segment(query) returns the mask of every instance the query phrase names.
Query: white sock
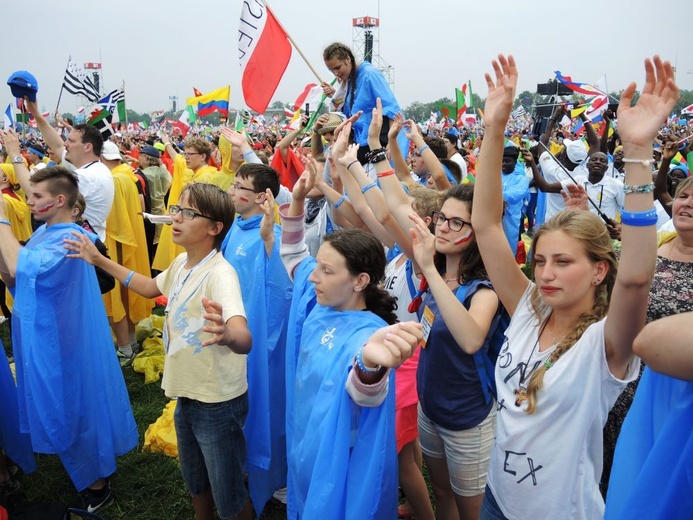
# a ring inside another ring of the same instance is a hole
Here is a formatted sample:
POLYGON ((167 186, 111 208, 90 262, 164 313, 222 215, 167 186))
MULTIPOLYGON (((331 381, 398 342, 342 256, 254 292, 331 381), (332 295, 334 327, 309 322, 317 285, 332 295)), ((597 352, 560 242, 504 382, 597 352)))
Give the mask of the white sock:
POLYGON ((118 351, 122 354, 127 357, 131 357, 133 353, 132 347, 133 346, 129 344, 122 346, 118 346, 118 351))

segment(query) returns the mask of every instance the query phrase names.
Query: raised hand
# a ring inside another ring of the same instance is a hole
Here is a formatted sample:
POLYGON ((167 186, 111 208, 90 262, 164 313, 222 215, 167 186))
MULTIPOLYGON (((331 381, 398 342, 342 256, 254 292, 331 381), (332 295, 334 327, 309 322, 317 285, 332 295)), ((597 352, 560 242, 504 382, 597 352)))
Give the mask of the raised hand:
POLYGON ((260 234, 263 241, 274 240, 274 226, 275 222, 274 211, 275 201, 270 189, 268 188, 265 193, 266 195, 265 200, 261 203, 261 207, 264 213, 263 218, 261 223, 260 234))
POLYGON ((404 120, 402 113, 397 113, 391 121, 390 126, 388 133, 388 140, 389 142, 396 139, 403 126, 404 120))
POLYGON ((560 190, 565 204, 565 210, 588 211, 588 198, 584 186, 573 184, 567 184, 566 190, 560 190))
POLYGON ((509 119, 513 104, 518 76, 518 71, 513 56, 509 55, 507 58, 503 55, 499 53, 497 61, 493 60, 492 64, 496 78, 495 83, 488 72, 485 77, 489 90, 484 109, 484 121, 486 127, 495 126, 505 127, 509 119))
POLYGON ((646 58, 645 62, 646 80, 640 96, 635 106, 631 106, 632 101, 636 88, 635 82, 631 82, 622 93, 617 114, 618 118, 618 133, 624 145, 649 148, 662 125, 671 112, 679 98, 679 90, 674 81, 674 70, 668 61, 663 62, 656 54, 652 60, 646 58))
POLYGON ((380 98, 376 98, 376 106, 372 110, 372 117, 368 132, 368 142, 370 146, 371 143, 376 146, 380 144, 380 134, 382 127, 383 120, 382 109, 382 103, 380 98))
POLYGON ((241 147, 246 142, 246 137, 244 133, 240 133, 235 130, 228 127, 223 127, 220 132, 223 137, 230 143, 234 146, 241 147))
POLYGON ((348 146, 344 154, 338 159, 340 164, 347 167, 353 162, 358 160, 357 158, 359 147, 359 145, 354 143, 348 146))
POLYGON ((413 227, 409 230, 410 236, 412 240, 412 245, 414 253, 414 259, 421 269, 421 272, 425 275, 435 269, 434 261, 435 249, 435 237, 430 231, 424 222, 418 214, 413 212, 409 214, 409 219, 414 223, 413 227))
MULTIPOLYGON (((306 168, 294 185, 293 189, 292 194, 293 199, 299 201, 304 201, 307 195, 311 190, 313 188, 314 184, 315 175, 311 175, 310 169, 308 167, 309 162, 305 162, 306 168)), ((313 158, 309 154, 308 158, 313 158)))
POLYGON ((346 151, 348 144, 348 140, 351 129, 352 126, 350 122, 345 122, 340 125, 342 132, 341 130, 337 136, 336 131, 335 132, 336 138, 331 149, 333 159, 339 161, 342 156, 346 151))

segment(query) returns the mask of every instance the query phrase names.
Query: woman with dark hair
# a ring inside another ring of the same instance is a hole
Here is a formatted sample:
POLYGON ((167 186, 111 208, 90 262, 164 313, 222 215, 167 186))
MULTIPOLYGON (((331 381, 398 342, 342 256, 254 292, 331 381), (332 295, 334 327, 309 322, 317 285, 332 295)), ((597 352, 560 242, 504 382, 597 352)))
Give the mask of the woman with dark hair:
POLYGON ((367 146, 367 136, 373 110, 376 106, 376 99, 380 98, 382 102, 383 122, 380 135, 380 143, 385 146, 388 140, 389 121, 401 110, 383 74, 368 61, 364 61, 358 64, 350 48, 342 43, 333 43, 326 48, 323 53, 323 58, 328 69, 337 77, 338 83, 335 88, 327 83, 322 85, 325 95, 332 99, 332 110, 343 112, 348 118, 360 112, 362 116, 353 123, 354 141, 361 146, 359 153, 359 160, 363 165, 366 161, 366 153, 370 150, 367 146))
MULTIPOLYGON (((306 170, 294 186, 292 202, 279 207, 282 220, 282 259, 295 285, 287 335, 287 406, 288 518, 376 519, 395 518, 397 509, 397 466, 394 395, 394 373, 394 369, 410 356, 421 338, 420 325, 413 322, 395 324, 395 300, 379 286, 385 272, 386 259, 382 245, 371 235, 356 229, 342 230, 327 236, 315 259, 310 256, 304 240, 304 201, 316 175, 314 162, 306 161, 306 170)), ((267 247, 273 240, 273 198, 268 190, 262 234, 267 247)))
POLYGON ((428 287, 417 310, 426 330, 430 330, 420 355, 417 377, 419 401, 419 438, 435 495, 438 518, 477 519, 481 507, 494 432, 496 411, 493 398, 479 371, 477 361, 493 339, 502 341, 501 315, 502 309, 487 276, 470 222, 474 189, 473 185, 461 185, 450 189, 445 193, 440 211, 434 212, 435 234, 431 233, 423 220, 413 212, 409 217, 415 224, 411 232, 415 259, 428 287))

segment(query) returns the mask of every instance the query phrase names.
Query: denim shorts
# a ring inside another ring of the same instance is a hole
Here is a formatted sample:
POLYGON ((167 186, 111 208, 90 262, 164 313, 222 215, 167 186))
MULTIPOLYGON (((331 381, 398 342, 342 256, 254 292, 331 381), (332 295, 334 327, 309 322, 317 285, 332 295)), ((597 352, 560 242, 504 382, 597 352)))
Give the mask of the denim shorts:
POLYGON ((220 518, 230 518, 241 512, 247 499, 247 493, 244 482, 244 468, 246 453, 246 442, 243 431, 244 424, 248 411, 248 392, 232 400, 216 403, 207 403, 186 398, 178 398, 174 418, 182 476, 189 493, 193 495, 202 495, 210 489, 220 518))
POLYGON ((496 410, 495 403, 486 419, 475 427, 459 431, 450 430, 438 425, 429 419, 423 412, 419 404, 418 416, 419 440, 423 454, 434 459, 446 459, 451 487, 454 493, 463 497, 471 497, 481 495, 484 491, 492 447, 495 435, 496 410))
POLYGON ((487 485, 485 493, 484 499, 480 513, 479 520, 508 520, 501 511, 489 487, 487 485))

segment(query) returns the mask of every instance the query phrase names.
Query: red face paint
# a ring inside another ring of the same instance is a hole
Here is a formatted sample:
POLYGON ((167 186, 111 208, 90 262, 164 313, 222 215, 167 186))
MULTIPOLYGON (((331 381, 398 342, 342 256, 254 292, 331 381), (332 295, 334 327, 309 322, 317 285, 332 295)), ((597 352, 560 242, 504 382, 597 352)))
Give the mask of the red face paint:
POLYGON ((243 196, 239 196, 239 199, 243 202, 249 202, 249 198, 248 200, 247 198, 243 196))
POLYGON ((470 228, 468 231, 465 235, 453 242, 455 246, 456 245, 460 245, 466 243, 470 241, 472 237, 472 231, 470 228))
POLYGON ((41 208, 36 211, 41 214, 46 212, 53 208, 56 205, 53 203, 41 208))

